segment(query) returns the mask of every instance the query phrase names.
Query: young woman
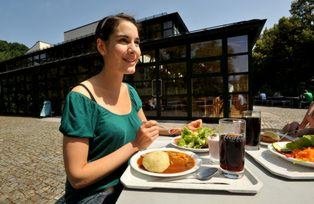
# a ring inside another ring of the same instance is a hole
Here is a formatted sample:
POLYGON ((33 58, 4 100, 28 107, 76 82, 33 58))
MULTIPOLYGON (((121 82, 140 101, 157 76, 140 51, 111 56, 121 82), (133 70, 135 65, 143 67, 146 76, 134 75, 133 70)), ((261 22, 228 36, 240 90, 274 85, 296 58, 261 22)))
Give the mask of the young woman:
MULTIPOLYGON (((104 63, 102 71, 73 88, 67 96, 60 127, 60 131, 64 134, 63 144, 64 162, 67 177, 65 193, 65 199, 67 203, 115 203, 122 189, 119 179, 126 167, 128 159, 136 152, 147 147, 161 134, 169 134, 167 130, 161 129, 155 120, 147 120, 142 109, 142 103, 135 89, 122 81, 125 74, 133 74, 141 52, 139 45, 140 41, 136 21, 130 16, 122 14, 104 18, 98 25, 95 32, 97 49, 103 59, 104 63)), ((200 127, 203 123, 200 119, 187 125, 191 129, 200 127)), ((173 129, 172 133, 179 133, 181 129, 173 129)))

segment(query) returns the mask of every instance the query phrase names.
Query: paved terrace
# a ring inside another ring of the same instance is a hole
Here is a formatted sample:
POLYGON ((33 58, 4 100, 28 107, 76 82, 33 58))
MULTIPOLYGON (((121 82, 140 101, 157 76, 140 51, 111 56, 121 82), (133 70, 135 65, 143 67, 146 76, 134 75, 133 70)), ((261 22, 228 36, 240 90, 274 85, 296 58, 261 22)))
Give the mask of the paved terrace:
MULTIPOLYGON (((0 116, 0 204, 5 203, 53 203, 63 195, 65 176, 62 157, 62 136, 58 130, 60 118, 47 118, 43 119, 18 117, 6 117, 0 116)), ((273 107, 268 107, 256 106, 254 108, 262 111, 262 128, 280 128, 289 121, 300 121, 304 115, 306 111, 305 109, 293 109, 273 107)), ((173 126, 182 125, 182 123, 164 123, 165 126, 173 126)))

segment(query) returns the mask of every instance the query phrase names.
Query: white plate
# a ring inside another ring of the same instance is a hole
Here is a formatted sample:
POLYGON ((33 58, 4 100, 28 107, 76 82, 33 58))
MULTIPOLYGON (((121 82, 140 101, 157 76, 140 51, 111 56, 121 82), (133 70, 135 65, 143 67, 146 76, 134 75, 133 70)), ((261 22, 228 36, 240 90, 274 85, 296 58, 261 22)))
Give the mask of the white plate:
POLYGON ((191 151, 197 153, 205 153, 209 151, 209 148, 208 147, 206 148, 197 149, 193 148, 182 147, 177 145, 176 140, 180 138, 182 136, 176 136, 178 137, 174 137, 171 141, 171 145, 175 146, 176 147, 184 150, 191 151))
POLYGON ((151 176, 160 177, 173 177, 186 175, 194 172, 200 168, 201 164, 202 163, 200 158, 194 153, 192 152, 179 150, 174 148, 159 148, 157 149, 150 149, 142 151, 139 152, 132 156, 132 157, 130 160, 130 166, 135 170, 143 174, 151 176), (145 154, 150 152, 154 152, 155 151, 172 151, 184 153, 192 157, 195 161, 195 166, 192 168, 188 170, 182 172, 176 173, 158 173, 150 172, 140 168, 139 167, 137 162, 140 157, 145 154))
MULTIPOLYGON (((297 159, 285 156, 285 155, 280 153, 275 150, 272 144, 269 144, 268 147, 269 150, 274 154, 282 158, 283 159, 288 161, 294 164, 296 164, 300 165, 314 168, 314 162, 310 162, 297 159)), ((281 146, 286 144, 289 142, 276 142, 281 146)))

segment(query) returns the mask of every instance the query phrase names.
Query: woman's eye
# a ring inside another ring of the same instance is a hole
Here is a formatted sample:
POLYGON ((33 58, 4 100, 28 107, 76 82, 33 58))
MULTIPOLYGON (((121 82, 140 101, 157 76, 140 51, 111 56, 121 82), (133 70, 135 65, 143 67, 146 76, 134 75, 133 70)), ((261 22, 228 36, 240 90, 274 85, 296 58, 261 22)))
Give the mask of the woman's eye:
POLYGON ((140 45, 140 41, 136 41, 134 42, 136 45, 140 45))
POLYGON ((128 40, 124 38, 123 38, 119 40, 119 42, 124 43, 128 43, 128 40))

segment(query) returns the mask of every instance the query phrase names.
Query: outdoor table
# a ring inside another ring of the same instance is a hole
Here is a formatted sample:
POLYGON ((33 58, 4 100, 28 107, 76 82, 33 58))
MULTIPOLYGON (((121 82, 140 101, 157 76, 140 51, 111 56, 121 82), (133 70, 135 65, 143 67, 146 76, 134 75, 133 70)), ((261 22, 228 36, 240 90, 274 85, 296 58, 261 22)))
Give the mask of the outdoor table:
MULTIPOLYGON (((216 204, 214 203, 223 204, 230 203, 237 204, 252 203, 256 204, 277 203, 283 203, 287 204, 290 203, 313 203, 314 197, 314 180, 292 180, 283 178, 272 174, 257 163, 256 161, 246 154, 245 164, 254 174, 257 178, 263 182, 263 188, 256 194, 237 194, 228 192, 205 190, 195 190, 157 189, 143 190, 124 188, 117 202, 119 204, 128 204, 132 203, 141 204, 172 204, 177 203, 184 204, 182 203, 209 204, 216 204)), ((148 148, 158 148, 163 147, 169 144, 172 138, 170 137, 161 136, 148 148)))

